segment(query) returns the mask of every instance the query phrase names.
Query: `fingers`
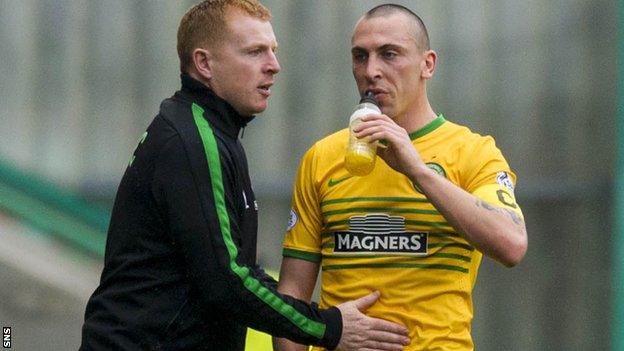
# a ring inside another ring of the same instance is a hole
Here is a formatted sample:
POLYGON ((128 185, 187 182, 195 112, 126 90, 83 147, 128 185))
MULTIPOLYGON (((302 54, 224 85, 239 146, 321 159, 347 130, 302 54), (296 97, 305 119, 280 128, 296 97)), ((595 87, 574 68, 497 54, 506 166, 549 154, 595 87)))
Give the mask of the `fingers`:
POLYGON ((374 141, 381 140, 386 140, 392 143, 403 139, 408 142, 409 136, 405 129, 401 127, 388 117, 383 115, 368 115, 362 119, 362 123, 358 124, 354 129, 355 135, 358 138, 363 138, 367 137, 374 141))
POLYGON ((360 351, 365 350, 403 351, 405 346, 409 345, 410 340, 406 337, 397 337, 390 339, 386 336, 381 337, 377 336, 381 339, 376 339, 370 334, 354 337, 349 340, 341 340, 337 348, 339 350, 356 350, 360 351))
POLYGON ((353 301, 356 307, 359 311, 364 311, 370 307, 378 300, 380 296, 380 292, 378 291, 374 291, 374 292, 370 294, 358 299, 353 301))
POLYGON ((406 327, 402 325, 391 322, 381 319, 369 317, 370 321, 370 329, 377 333, 383 334, 384 335, 389 334, 403 336, 408 336, 408 331, 406 327))
POLYGON ((376 143, 374 144, 376 144, 378 148, 385 149, 389 148, 388 147, 386 144, 378 140, 374 142, 376 143))
POLYGON ((377 351, 381 350, 386 351, 403 351, 405 346, 409 343, 402 344, 396 343, 390 343, 374 341, 369 341, 367 345, 363 348, 359 350, 365 351, 366 350, 377 351))
POLYGON ((363 343, 363 347, 372 349, 373 350, 390 350, 395 351, 403 350, 404 346, 408 345, 411 341, 408 337, 408 332, 406 328, 400 325, 377 319, 371 318, 372 322, 371 329, 367 331, 367 340, 363 343))
POLYGON ((398 129, 403 129, 391 119, 384 115, 367 115, 361 119, 361 123, 355 126, 354 130, 357 132, 367 128, 368 127, 378 125, 384 125, 388 127, 394 127, 398 129))
POLYGON ((404 346, 409 344, 408 331, 404 326, 380 319, 367 316, 360 312, 370 307, 380 298, 380 293, 376 291, 361 298, 338 305, 337 307, 341 310, 343 323, 343 332, 337 349, 348 351, 353 350, 403 350, 404 346))
MULTIPOLYGON (((343 350, 379 350, 396 351, 403 350, 406 345, 409 345, 410 341, 407 335, 400 334, 371 328, 372 326, 367 323, 362 323, 349 333, 347 332, 343 333, 343 337, 339 345, 338 349, 343 350)), ((368 319, 373 321, 373 318, 368 319)))
POLYGON ((370 142, 375 142, 379 146, 380 144, 383 149, 387 148, 391 146, 394 146, 409 142, 407 135, 404 137, 399 133, 395 133, 379 128, 369 128, 358 133, 355 133, 355 135, 358 139, 362 139, 367 140, 370 142))
POLYGON ((361 118, 361 119, 363 122, 375 120, 380 120, 393 121, 391 118, 386 115, 382 114, 368 114, 361 118))
POLYGON ((383 331, 371 331, 368 336, 372 342, 388 344, 401 345, 405 345, 409 344, 409 339, 407 335, 400 334, 383 331))
POLYGON ((402 351, 404 350, 404 346, 400 345, 387 345, 382 343, 378 343, 377 346, 367 347, 356 349, 359 351, 402 351))

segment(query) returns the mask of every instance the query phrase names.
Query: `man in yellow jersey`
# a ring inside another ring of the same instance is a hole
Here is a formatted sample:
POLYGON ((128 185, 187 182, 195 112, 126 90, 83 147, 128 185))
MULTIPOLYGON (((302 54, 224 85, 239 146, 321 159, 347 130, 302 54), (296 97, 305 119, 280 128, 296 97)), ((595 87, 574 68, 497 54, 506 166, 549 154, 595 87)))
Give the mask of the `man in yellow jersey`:
MULTIPOLYGON (((521 261, 527 249, 527 235, 522 213, 514 197, 515 176, 492 138, 473 133, 469 129, 446 120, 444 116, 435 112, 428 101, 426 84, 435 72, 437 55, 430 47, 426 28, 418 16, 403 6, 387 4, 370 9, 356 24, 352 38, 353 73, 360 93, 372 90, 383 114, 368 115, 355 130, 358 138, 367 137, 387 145, 377 152, 384 162, 377 162, 373 172, 363 177, 352 176, 345 170, 344 161, 349 132, 345 129, 320 140, 309 149, 301 162, 294 188, 292 210, 284 245, 279 291, 307 300, 311 298, 319 268, 321 272, 321 306, 332 306, 375 290, 381 291, 381 299, 366 314, 407 325, 412 343, 405 350, 474 350, 470 332, 473 313, 472 292, 483 253, 511 268, 521 261)), ((298 350, 306 348, 277 338, 274 342, 278 350, 298 350)))
POLYGON ((239 139, 240 131, 258 114, 267 108, 275 75, 282 69, 276 56, 277 42, 272 28, 270 11, 257 0, 204 0, 187 11, 180 21, 177 44, 181 75, 181 89, 161 103, 159 111, 144 134, 119 185, 108 234, 104 267, 99 285, 87 303, 80 350, 195 350, 244 351, 247 327, 303 343, 348 350, 377 349, 381 342, 384 350, 393 351, 408 343, 405 326, 366 316, 360 311, 373 304, 380 297, 376 291, 360 299, 325 309, 276 292, 277 282, 256 263, 258 210, 250 179, 245 152, 239 139))

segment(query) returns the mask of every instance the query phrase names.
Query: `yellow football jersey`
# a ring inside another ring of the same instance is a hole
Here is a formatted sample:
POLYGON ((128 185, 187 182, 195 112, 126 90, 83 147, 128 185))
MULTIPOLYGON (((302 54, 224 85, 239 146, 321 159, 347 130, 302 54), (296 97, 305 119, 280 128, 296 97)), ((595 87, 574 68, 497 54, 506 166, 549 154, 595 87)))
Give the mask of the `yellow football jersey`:
MULTIPOLYGON (((381 291, 381 299, 367 311, 368 315, 401 323, 409 328, 411 343, 405 350, 473 350, 470 328, 473 312, 471 297, 482 255, 451 227, 415 184, 404 175, 393 170, 379 157, 372 173, 362 177, 352 176, 343 168, 349 130, 344 129, 314 144, 302 159, 294 188, 291 216, 284 243, 283 255, 319 263, 321 268, 321 306, 326 307, 361 297, 375 290, 381 291)), ((514 196, 515 176, 491 137, 484 137, 449 121, 440 114, 433 122, 409 135, 424 162, 441 176, 492 205, 510 209, 523 216, 514 196)))

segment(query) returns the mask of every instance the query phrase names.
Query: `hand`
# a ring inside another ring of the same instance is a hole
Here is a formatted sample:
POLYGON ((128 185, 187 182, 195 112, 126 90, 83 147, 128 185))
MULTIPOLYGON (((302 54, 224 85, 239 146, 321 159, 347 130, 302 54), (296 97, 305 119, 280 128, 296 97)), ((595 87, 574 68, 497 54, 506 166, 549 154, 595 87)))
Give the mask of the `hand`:
POLYGON ((406 130, 397 124, 388 116, 381 114, 371 114, 362 118, 362 123, 358 124, 354 130, 357 138, 369 137, 372 142, 382 140, 386 143, 385 147, 379 146, 377 150, 380 157, 393 169, 410 177, 419 166, 423 166, 424 164, 418 152, 412 143, 406 130))
POLYGON ((380 296, 380 292, 376 291, 359 299, 347 302, 336 306, 341 312, 343 325, 342 336, 336 350, 349 351, 362 350, 360 351, 371 350, 402 351, 404 346, 409 344, 408 331, 404 326, 380 319, 368 317, 362 313, 376 302, 380 296))

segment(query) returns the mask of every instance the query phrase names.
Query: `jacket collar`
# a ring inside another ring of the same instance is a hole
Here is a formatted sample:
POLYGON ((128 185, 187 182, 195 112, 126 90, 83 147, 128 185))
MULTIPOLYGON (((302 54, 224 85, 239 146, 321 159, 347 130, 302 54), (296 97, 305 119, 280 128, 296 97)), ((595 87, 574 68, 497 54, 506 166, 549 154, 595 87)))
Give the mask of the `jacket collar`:
POLYGON ((223 131, 233 138, 237 138, 241 129, 245 127, 256 116, 242 116, 226 101, 218 96, 208 87, 201 82, 193 78, 184 72, 181 76, 181 82, 182 86, 181 91, 186 98, 189 98, 206 110, 205 116, 213 126, 223 131))

